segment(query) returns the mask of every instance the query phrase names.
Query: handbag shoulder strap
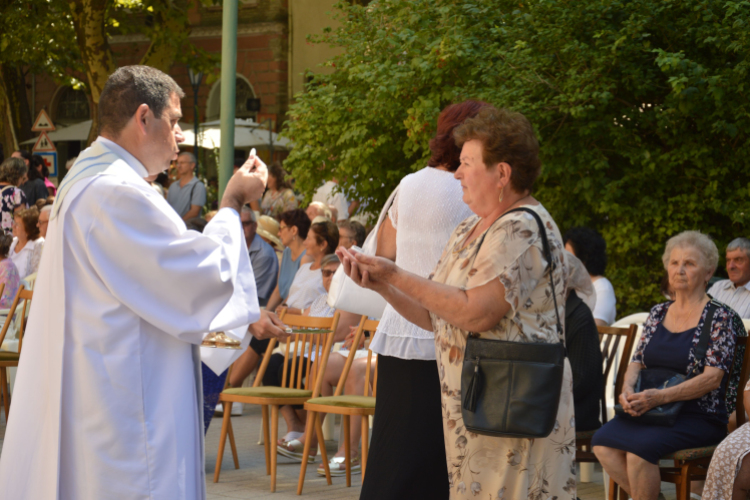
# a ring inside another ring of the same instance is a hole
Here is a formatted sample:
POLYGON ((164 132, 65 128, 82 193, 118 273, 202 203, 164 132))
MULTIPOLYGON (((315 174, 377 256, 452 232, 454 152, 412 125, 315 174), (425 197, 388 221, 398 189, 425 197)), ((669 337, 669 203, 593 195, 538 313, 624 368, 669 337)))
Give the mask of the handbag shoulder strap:
MULTIPOLYGON (((557 327, 558 335, 562 337, 563 331, 556 298, 553 276, 553 270, 556 268, 552 258, 551 250, 544 225, 540 217, 534 210, 524 207, 521 207, 509 210, 499 217, 497 220, 501 220, 503 216, 513 212, 525 212, 531 214, 537 223, 539 230, 543 248, 543 255, 547 262, 547 270, 549 273, 549 280, 552 288, 551 293, 553 300, 557 322, 557 327)), ((481 247, 485 237, 489 230, 489 228, 482 236, 478 246, 481 247)))
POLYGON ((717 304, 713 301, 709 301, 707 308, 708 308, 705 320, 702 327, 699 340, 694 352, 695 360, 695 365, 690 375, 694 374, 700 364, 706 356, 708 344, 710 340, 711 330, 715 313, 718 308, 717 304))

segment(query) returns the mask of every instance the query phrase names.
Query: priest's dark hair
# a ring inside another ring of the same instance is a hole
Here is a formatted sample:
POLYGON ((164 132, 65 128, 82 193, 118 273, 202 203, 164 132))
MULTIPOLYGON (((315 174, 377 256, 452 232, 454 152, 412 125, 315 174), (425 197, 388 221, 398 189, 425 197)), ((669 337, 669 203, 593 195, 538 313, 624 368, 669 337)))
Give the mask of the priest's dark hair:
POLYGON ((0 233, 0 259, 4 259, 8 257, 9 251, 13 240, 13 236, 4 233, 0 233))
POLYGON ((176 94, 180 98, 184 98, 184 93, 177 83, 168 75, 157 69, 140 65, 119 67, 107 80, 99 100, 99 133, 106 132, 117 138, 120 133, 141 104, 147 104, 156 118, 160 118, 163 112, 167 107, 172 94, 176 94))

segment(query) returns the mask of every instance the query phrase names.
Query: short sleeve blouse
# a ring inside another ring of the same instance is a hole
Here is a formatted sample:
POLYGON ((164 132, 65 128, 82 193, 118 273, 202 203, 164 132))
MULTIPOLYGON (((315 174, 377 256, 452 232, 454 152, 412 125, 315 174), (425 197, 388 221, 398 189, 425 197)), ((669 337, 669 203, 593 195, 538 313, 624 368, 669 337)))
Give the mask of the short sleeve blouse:
MULTIPOLYGON (((492 331, 479 333, 483 337, 524 342, 538 342, 555 343, 562 340, 557 330, 557 317, 551 295, 549 277, 546 273, 547 263, 543 256, 542 243, 536 221, 529 213, 514 212, 504 216, 487 230, 484 239, 480 236, 467 245, 463 246, 467 236, 479 221, 477 216, 470 217, 459 225, 454 232, 430 279, 466 290, 481 286, 497 278, 505 286, 505 298, 512 308, 492 331)), ((537 212, 546 228, 553 258, 553 276, 559 317, 562 323, 565 311, 564 289, 568 274, 568 268, 563 253, 562 238, 556 225, 547 211, 540 205, 532 206, 526 206, 537 212)), ((450 328, 463 337, 467 332, 462 332, 432 314, 432 321, 436 332, 450 328)))

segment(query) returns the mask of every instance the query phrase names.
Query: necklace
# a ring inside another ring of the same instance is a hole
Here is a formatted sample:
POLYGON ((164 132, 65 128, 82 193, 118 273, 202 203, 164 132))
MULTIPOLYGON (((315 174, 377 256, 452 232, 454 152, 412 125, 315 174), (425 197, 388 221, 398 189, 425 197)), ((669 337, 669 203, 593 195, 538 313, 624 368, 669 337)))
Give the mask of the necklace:
POLYGON ((678 312, 674 311, 674 317, 673 317, 675 324, 674 333, 679 333, 685 331, 685 327, 689 324, 696 309, 696 308, 701 307, 701 308, 705 305, 702 305, 704 299, 701 299, 698 304, 691 307, 686 315, 683 315, 683 320, 680 324, 680 326, 677 326, 677 313, 678 312))

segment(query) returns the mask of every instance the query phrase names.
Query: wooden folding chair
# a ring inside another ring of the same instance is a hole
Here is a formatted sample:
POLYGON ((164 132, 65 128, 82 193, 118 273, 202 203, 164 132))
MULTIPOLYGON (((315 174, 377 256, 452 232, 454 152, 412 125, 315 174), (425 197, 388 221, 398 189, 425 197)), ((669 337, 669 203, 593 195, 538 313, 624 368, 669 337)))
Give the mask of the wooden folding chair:
MULTIPOLYGON (((597 326, 599 334, 602 351, 604 378, 601 397, 601 408, 602 424, 607 423, 607 409, 606 405, 608 386, 606 382, 615 364, 620 344, 624 342, 622 357, 614 377, 614 396, 615 402, 622 391, 625 373, 630 362, 630 356, 639 326, 632 323, 629 327, 624 328, 605 326, 597 326)), ((598 462, 591 448, 591 440, 596 431, 582 431, 576 433, 576 461, 580 463, 593 463, 598 462)))
MULTIPOLYGON (((338 324, 339 313, 332 318, 323 318, 285 314, 281 316, 282 321, 293 330, 286 342, 282 381, 280 387, 260 386, 277 341, 271 338, 252 387, 244 387, 225 389, 218 398, 224 407, 222 425, 214 481, 218 483, 226 440, 229 435, 235 460, 235 468, 239 469, 231 426, 231 408, 233 403, 256 404, 262 407, 263 428, 267 475, 271 475, 271 492, 275 492, 276 484, 279 407, 285 405, 302 405, 314 395, 313 387, 319 387, 322 382, 322 376, 333 342, 334 333, 338 324), (269 406, 271 407, 270 422, 271 431, 269 437, 269 406), (314 359, 314 363, 307 363, 305 359, 314 359)), ((303 463, 307 462, 306 454, 303 463)))
MULTIPOLYGON (((4 351, 0 351, 0 393, 2 397, 6 420, 8 422, 11 398, 9 385, 8 368, 18 366, 26 323, 25 322, 30 300, 32 300, 33 292, 20 286, 16 295, 10 307, 8 315, 0 332, 0 346, 4 341, 10 326, 13 321, 19 302, 23 299, 23 307, 20 317, 20 323, 18 331, 18 352, 4 351)), ((5 285, 3 283, 0 287, 0 295, 1 295, 5 285)))
MULTIPOLYGON (((707 447, 679 450, 662 458, 674 460, 674 467, 660 466, 661 481, 676 484, 676 500, 690 500, 691 481, 701 481, 706 479, 707 471, 717 445, 707 447)), ((739 335, 736 340, 736 353, 744 349, 744 354, 740 376, 740 382, 736 402, 736 416, 737 428, 746 423, 744 400, 742 392, 744 382, 750 373, 750 356, 747 351, 748 337, 739 335)), ((610 478, 609 500, 626 500, 629 495, 610 478)))
MULTIPOLYGON (((351 476, 350 421, 350 416, 362 416, 362 442, 361 465, 363 480, 365 475, 368 450, 369 428, 369 416, 374 415, 375 405, 375 391, 377 379, 377 363, 375 368, 372 397, 369 393, 369 381, 372 368, 372 353, 368 348, 368 353, 363 396, 353 395, 342 395, 350 369, 356 354, 356 348, 359 344, 365 331, 371 332, 371 339, 377 329, 379 322, 374 320, 368 320, 364 315, 360 322, 344 367, 333 396, 325 397, 318 397, 322 383, 321 376, 315 388, 315 396, 307 401, 304 406, 308 412, 305 435, 306 439, 303 456, 307 456, 310 451, 313 428, 315 426, 325 472, 327 483, 332 484, 322 427, 321 413, 329 413, 342 415, 342 424, 344 432, 345 459, 346 463, 346 481, 347 487, 351 486, 351 476)), ((298 485, 297 494, 301 496, 307 467, 307 462, 303 460, 298 485)), ((324 374, 325 365, 322 369, 324 374)))

